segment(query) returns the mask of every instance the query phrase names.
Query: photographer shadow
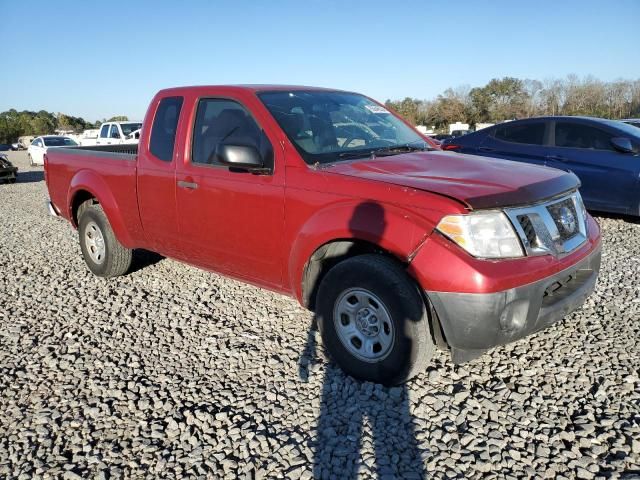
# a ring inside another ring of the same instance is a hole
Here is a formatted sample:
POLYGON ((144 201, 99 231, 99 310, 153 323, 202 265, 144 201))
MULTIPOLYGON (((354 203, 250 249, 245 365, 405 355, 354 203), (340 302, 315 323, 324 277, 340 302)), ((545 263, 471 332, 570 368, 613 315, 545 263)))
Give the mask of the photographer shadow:
MULTIPOLYGON (((313 479, 351 479, 373 476, 382 479, 404 478, 411 479, 424 479, 423 454, 418 445, 415 422, 410 412, 408 393, 406 385, 389 388, 378 384, 356 380, 344 374, 338 366, 331 362, 325 367, 317 429, 311 445, 314 454, 313 479)), ((317 339, 316 316, 308 332, 306 346, 299 360, 299 377, 308 383, 319 370, 315 367, 322 362, 317 339)), ((362 202, 354 211, 349 225, 356 239, 355 232, 364 221, 369 222, 369 232, 372 224, 376 226, 376 234, 381 237, 385 226, 384 209, 380 204, 373 202, 362 202)))

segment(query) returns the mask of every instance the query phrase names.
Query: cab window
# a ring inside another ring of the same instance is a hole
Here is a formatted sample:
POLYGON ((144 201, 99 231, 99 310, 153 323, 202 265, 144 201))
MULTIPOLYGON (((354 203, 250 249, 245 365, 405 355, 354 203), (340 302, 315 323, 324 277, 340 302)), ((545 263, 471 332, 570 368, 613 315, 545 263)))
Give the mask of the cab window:
POLYGON ((102 126, 100 132, 100 138, 107 138, 108 136, 109 125, 107 124, 103 125, 102 126))
POLYGON ((591 126, 575 123, 558 121, 555 125, 555 145, 561 147, 585 149, 608 150, 613 150, 611 142, 612 135, 600 129, 591 126))
POLYGON ((266 166, 272 166, 273 156, 271 144, 261 128, 245 108, 238 102, 226 99, 201 99, 198 105, 193 135, 192 162, 196 164, 220 165, 218 154, 218 147, 222 145, 238 145, 254 147, 261 154, 266 166))
POLYGON ((150 145, 150 150, 152 154, 160 160, 170 162, 173 157, 175 142, 175 137, 178 123, 183 102, 183 97, 164 97, 159 104, 154 119, 151 132, 150 145))
POLYGON ((112 124, 114 125, 111 125, 110 133, 109 137, 113 139, 120 139, 120 135, 117 124, 112 124))

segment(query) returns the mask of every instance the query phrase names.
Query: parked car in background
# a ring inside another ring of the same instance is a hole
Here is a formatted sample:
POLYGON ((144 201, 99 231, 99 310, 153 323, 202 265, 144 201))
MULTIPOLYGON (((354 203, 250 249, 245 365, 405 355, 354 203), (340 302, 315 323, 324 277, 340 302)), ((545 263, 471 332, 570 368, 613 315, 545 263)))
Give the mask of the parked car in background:
POLYGON ((53 135, 44 135, 35 138, 28 149, 28 156, 30 165, 44 165, 44 154, 51 148, 78 146, 78 143, 69 137, 53 135))
POLYGON ((588 209, 606 212, 634 215, 640 215, 640 129, 618 121, 587 117, 556 116, 532 118, 500 124, 458 138, 446 140, 442 146, 443 150, 493 157, 551 167, 575 173, 581 180, 580 192, 588 209))
POLYGON ((18 168, 13 165, 9 160, 6 154, 0 154, 0 183, 8 182, 9 183, 15 183, 17 176, 18 168))
POLYGON ((133 248, 144 248, 295 297, 315 312, 324 345, 344 370, 357 378, 395 385, 422 371, 430 362, 436 345, 451 352, 454 362, 466 362, 496 345, 514 341, 550 325, 580 306, 593 290, 599 271, 601 244, 599 226, 583 207, 575 175, 557 170, 435 150, 429 140, 381 104, 357 93, 289 86, 203 86, 162 90, 150 103, 140 144, 52 149, 45 157, 45 178, 50 197, 49 212, 66 218, 79 232, 79 243, 87 266, 96 276, 111 277, 124 274, 131 265, 133 248))
POLYGON ((455 138, 458 137, 465 135, 471 132, 470 130, 453 130, 451 133, 451 137, 455 138))
POLYGON ((440 142, 453 138, 454 137, 450 134, 446 134, 442 133, 444 134, 437 134, 432 137, 432 138, 437 140, 440 142))
POLYGON ((12 149, 12 145, 10 144, 0 144, 0 151, 10 151, 12 149))
POLYGON ((137 144, 140 138, 135 138, 135 132, 142 128, 142 122, 107 122, 101 125, 99 133, 96 139, 96 145, 103 145, 126 144, 137 144))
POLYGON ((620 120, 620 121, 633 126, 640 128, 640 118, 633 118, 631 119, 624 119, 620 120))
POLYGON ((92 146, 97 144, 97 138, 99 134, 99 129, 86 129, 79 135, 78 142, 81 146, 92 146))

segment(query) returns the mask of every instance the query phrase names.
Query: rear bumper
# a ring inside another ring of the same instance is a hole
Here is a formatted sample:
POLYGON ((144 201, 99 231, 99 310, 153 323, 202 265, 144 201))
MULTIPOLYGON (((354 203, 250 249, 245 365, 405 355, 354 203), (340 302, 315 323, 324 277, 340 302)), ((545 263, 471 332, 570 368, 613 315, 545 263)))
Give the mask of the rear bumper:
POLYGON ((447 342, 451 349, 454 362, 459 363, 473 359, 492 347, 517 340, 553 324, 582 305, 585 300, 594 290, 601 262, 601 244, 598 242, 591 252, 575 264, 553 275, 526 285, 492 293, 463 293, 426 291, 438 317, 447 342))

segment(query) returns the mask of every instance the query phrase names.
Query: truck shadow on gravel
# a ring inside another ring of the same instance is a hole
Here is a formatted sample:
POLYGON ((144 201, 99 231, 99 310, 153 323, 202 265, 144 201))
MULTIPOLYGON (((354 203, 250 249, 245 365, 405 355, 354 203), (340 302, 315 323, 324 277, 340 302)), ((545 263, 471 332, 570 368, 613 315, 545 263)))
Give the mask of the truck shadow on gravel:
MULTIPOLYGON (((420 450, 416 437, 414 420, 410 412, 408 393, 405 385, 389 388, 376 383, 359 381, 345 374, 333 361, 326 366, 322 386, 320 409, 316 433, 310 446, 314 453, 313 479, 354 479, 373 475, 381 479, 405 478, 410 479, 421 479, 426 477, 423 460, 424 452, 420 450)), ((355 208, 349 223, 353 238, 360 238, 362 224, 368 224, 369 233, 379 238, 369 238, 376 243, 382 236, 387 223, 383 206, 375 202, 368 201, 360 204, 355 208)), ((321 363, 316 340, 317 333, 317 313, 309 329, 305 348, 299 360, 299 376, 303 382, 308 382, 317 364, 321 363)))
POLYGON ((150 251, 142 249, 134 249, 133 254, 132 263, 130 268, 127 273, 130 274, 155 264, 166 258, 161 255, 157 253, 150 251))

